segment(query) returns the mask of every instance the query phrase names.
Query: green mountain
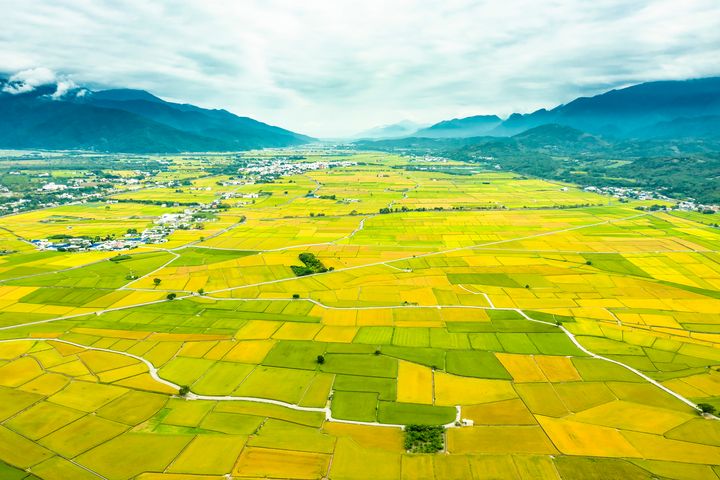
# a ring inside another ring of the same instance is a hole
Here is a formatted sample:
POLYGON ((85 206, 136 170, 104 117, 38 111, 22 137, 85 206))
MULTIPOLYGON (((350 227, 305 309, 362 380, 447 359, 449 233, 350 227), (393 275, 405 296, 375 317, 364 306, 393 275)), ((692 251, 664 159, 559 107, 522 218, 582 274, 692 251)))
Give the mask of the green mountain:
MULTIPOLYGON (((644 137, 653 136, 653 126, 657 125, 660 129, 664 123, 683 118, 687 120, 720 115, 720 76, 693 80, 648 82, 621 89, 613 90, 591 97, 582 97, 549 110, 542 109, 527 115, 514 114, 496 128, 489 132, 490 135, 503 136, 513 135, 534 127, 552 123, 568 126, 592 133, 621 138, 632 138, 639 133, 644 137)), ((690 129, 685 133, 692 133, 690 129)))
POLYGON ((292 146, 312 142, 312 138, 222 110, 203 109, 192 105, 167 102, 145 91, 122 89, 93 92, 86 89, 75 89, 58 98, 56 85, 46 85, 27 92, 18 93, 9 88, 7 80, 0 80, 0 148, 13 149, 33 148, 42 149, 76 149, 109 152, 155 153, 246 150, 255 148, 292 146))

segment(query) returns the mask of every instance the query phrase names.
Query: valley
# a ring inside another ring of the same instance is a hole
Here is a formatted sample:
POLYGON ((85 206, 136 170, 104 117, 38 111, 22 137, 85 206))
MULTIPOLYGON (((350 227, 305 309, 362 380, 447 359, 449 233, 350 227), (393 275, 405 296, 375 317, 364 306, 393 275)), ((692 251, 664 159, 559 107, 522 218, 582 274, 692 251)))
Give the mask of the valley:
POLYGON ((712 414, 720 405, 720 231, 707 221, 718 215, 678 210, 675 197, 622 198, 588 190, 559 176, 537 177, 515 164, 447 157, 447 149, 397 152, 312 144, 307 146, 223 154, 91 155, 92 171, 72 152, 53 158, 16 157, 4 172, 9 194, 24 197, 48 184, 87 187, 93 196, 72 198, 65 204, 43 198, 0 218, 0 472, 1 478, 191 480, 234 478, 353 479, 475 478, 514 479, 717 479, 720 474, 720 422, 712 414), (71 239, 85 239, 82 248, 68 248, 71 239))

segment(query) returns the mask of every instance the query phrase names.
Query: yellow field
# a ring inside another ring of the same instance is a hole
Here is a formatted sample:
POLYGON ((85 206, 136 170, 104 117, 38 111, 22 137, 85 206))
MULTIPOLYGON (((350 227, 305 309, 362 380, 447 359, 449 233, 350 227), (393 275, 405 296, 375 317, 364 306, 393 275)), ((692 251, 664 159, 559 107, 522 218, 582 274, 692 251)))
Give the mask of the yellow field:
POLYGON ((674 212, 642 210, 652 201, 621 202, 580 188, 455 161, 433 162, 409 155, 314 147, 297 151, 297 162, 316 164, 351 161, 355 165, 318 169, 270 180, 246 175, 245 160, 259 164, 289 154, 287 149, 230 154, 159 156, 161 171, 137 187, 121 186, 106 201, 49 208, 0 218, 0 477, 51 479, 221 480, 227 478, 358 479, 576 479, 613 478, 687 480, 715 478, 720 464, 719 424, 625 366, 637 370, 693 403, 720 406, 720 231, 674 212), (164 215, 188 209, 203 226, 175 230, 159 243, 110 252, 40 251, 23 240, 59 235, 126 236, 153 226, 164 215), (406 445, 409 424, 446 425, 434 444, 406 445), (184 202, 216 202, 222 206, 194 207, 184 202))

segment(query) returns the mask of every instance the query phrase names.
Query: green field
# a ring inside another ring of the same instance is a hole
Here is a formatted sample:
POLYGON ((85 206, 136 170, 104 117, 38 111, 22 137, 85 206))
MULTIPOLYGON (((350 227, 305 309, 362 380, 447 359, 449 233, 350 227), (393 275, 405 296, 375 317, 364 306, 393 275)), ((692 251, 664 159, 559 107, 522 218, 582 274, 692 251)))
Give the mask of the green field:
MULTIPOLYGON (((698 216, 635 210, 640 203, 615 203, 571 185, 557 184, 501 171, 447 173, 464 164, 448 161, 445 172, 403 168, 416 159, 388 154, 323 149, 303 152, 301 162, 354 162, 344 167, 314 169, 264 182, 225 185, 230 176, 209 169, 233 164, 231 156, 164 156, 163 180, 188 180, 182 189, 149 184, 140 189, 113 191, 109 197, 121 202, 67 205, 0 218, 0 240, 13 252, 0 256, 0 479, 95 478, 153 480, 204 480, 224 478, 435 479, 720 479, 720 421, 698 413, 694 404, 720 405, 720 231, 698 216), (163 242, 120 251, 39 251, 23 240, 72 231, 84 235, 124 235, 127 229, 144 229, 166 214, 182 212, 185 203, 221 200, 227 208, 209 211, 202 229, 175 229, 163 242), (405 451, 400 425, 446 425, 443 453, 416 454, 405 451), (313 253, 328 271, 296 277, 292 269, 301 253, 313 253), (161 200, 183 204, 179 207, 153 204, 161 200), (457 414, 474 425, 455 425, 457 414)), ((266 150, 247 154, 268 160, 289 152, 266 150)))

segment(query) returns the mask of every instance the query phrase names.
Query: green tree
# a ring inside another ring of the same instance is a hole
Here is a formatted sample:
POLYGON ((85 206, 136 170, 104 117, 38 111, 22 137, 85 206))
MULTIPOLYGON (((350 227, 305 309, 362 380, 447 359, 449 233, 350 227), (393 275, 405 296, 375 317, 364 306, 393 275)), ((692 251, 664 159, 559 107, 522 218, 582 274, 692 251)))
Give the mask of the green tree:
POLYGON ((162 280, 159 278, 155 278, 154 277, 153 282, 156 287, 159 286, 162 280))
POLYGON ((173 300, 175 299, 177 295, 174 293, 169 293, 166 298, 169 300, 173 300))

